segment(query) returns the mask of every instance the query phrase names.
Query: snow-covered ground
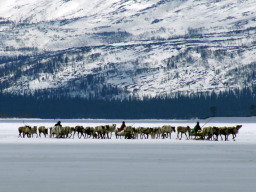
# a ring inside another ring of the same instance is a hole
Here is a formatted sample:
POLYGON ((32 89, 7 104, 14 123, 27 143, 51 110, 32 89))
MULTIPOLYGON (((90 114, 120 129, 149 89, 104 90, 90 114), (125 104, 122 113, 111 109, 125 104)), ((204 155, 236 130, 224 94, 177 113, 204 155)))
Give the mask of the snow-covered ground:
MULTIPOLYGON (((210 119, 206 126, 231 126, 239 124, 243 125, 238 134, 236 141, 221 141, 176 140, 176 135, 172 135, 172 139, 127 140, 115 139, 107 140, 83 139, 23 138, 18 138, 17 128, 23 124, 51 127, 59 120, 21 119, 0 119, 0 191, 17 191, 21 192, 40 191, 59 191, 63 192, 78 191, 156 191, 187 191, 192 192, 197 191, 214 191, 251 192, 255 190, 256 166, 256 117, 249 118, 219 118, 200 120, 201 126, 210 119)), ((160 126, 166 124, 177 125, 188 125, 193 126, 197 120, 126 120, 126 125, 141 126, 160 126)), ((78 125, 89 126, 102 125, 116 123, 120 127, 122 120, 61 120, 63 125, 68 126, 78 125)))
MULTIPOLYGON (((183 139, 182 141, 176 140, 176 133, 172 133, 172 139, 153 139, 145 140, 147 139, 131 140, 120 139, 116 140, 113 136, 111 140, 85 139, 79 139, 76 137, 73 139, 55 139, 47 137, 37 138, 34 135, 34 138, 18 138, 18 127, 26 125, 35 126, 44 126, 48 128, 54 126, 55 123, 60 120, 63 126, 72 126, 81 125, 85 127, 90 126, 94 127, 99 125, 116 124, 119 128, 123 120, 115 120, 97 119, 99 120, 91 119, 74 119, 70 120, 66 119, 48 119, 44 120, 40 119, 0 119, 0 143, 9 143, 42 144, 40 143, 60 144, 79 143, 83 144, 100 143, 118 144, 122 143, 129 144, 136 143, 140 144, 147 143, 159 143, 163 144, 182 143, 207 143, 210 141, 201 141, 187 140, 183 139)), ((186 120, 125 120, 127 126, 140 127, 156 127, 164 125, 181 126, 187 126, 194 127, 197 121, 199 121, 202 127, 212 126, 216 126, 220 127, 225 126, 234 126, 240 124, 243 126, 240 130, 235 143, 252 144, 256 144, 256 117, 241 118, 237 117, 229 118, 218 118, 213 118, 200 120, 196 119, 186 120)), ((227 143, 224 141, 220 141, 217 143, 227 143)), ((230 142, 232 141, 231 136, 229 138, 230 142)))

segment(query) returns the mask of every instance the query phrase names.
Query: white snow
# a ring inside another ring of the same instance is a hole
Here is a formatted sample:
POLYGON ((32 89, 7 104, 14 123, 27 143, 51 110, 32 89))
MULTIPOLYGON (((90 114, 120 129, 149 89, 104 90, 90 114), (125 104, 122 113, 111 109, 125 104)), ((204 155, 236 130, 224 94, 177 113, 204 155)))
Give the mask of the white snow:
MULTIPOLYGON (((46 74, 29 75, 27 82, 22 78, 11 83, 9 88, 3 88, 5 92, 13 93, 28 92, 49 88, 64 87, 75 79, 81 79, 89 74, 94 75, 100 68, 102 73, 109 74, 105 77, 105 84, 130 92, 117 96, 121 99, 136 95, 141 98, 146 95, 151 97, 179 93, 207 92, 213 90, 217 92, 235 88, 241 89, 251 84, 255 84, 255 80, 248 81, 247 74, 243 71, 242 66, 249 67, 256 61, 255 46, 256 37, 255 22, 255 11, 256 4, 255 0, 239 1, 228 0, 216 1, 178 0, 167 1, 157 0, 144 1, 134 0, 86 0, 82 1, 76 0, 10 0, 12 1, 2 0, 0 4, 0 56, 32 55, 47 51, 57 51, 86 46, 100 46, 91 51, 78 53, 82 57, 82 61, 75 61, 72 54, 67 50, 68 63, 53 74, 47 73, 47 78, 43 78, 46 74), (227 55, 223 58, 210 54, 205 58, 193 48, 208 46, 207 51, 226 50, 227 55), (236 68, 243 72, 238 78, 231 70, 236 68), (36 48, 37 51, 23 51, 23 47, 36 48), (94 59, 89 58, 94 52, 99 54, 98 58, 94 59), (175 67, 167 67, 168 60, 173 58, 169 64, 175 64, 175 67), (110 68, 111 64, 114 64, 114 68, 110 68), (115 72, 108 73, 108 69, 115 72), (188 48, 194 49, 187 52, 188 48), (230 53, 234 53, 231 59, 230 53), (107 35, 108 33, 117 35, 107 35)), ((82 90, 75 93, 67 93, 68 95, 89 97, 89 93, 82 90)), ((11 79, 13 74, 9 73, 2 79, 11 79)))
MULTIPOLYGON (((52 120, 30 119, 0 119, 0 182, 1 180, 0 191, 18 192, 42 191, 46 192, 55 191, 69 192, 74 191, 136 191, 145 192, 153 191, 198 192, 202 191, 215 192, 216 190, 228 192, 253 192, 256 186, 255 180, 256 174, 256 116, 246 118, 218 118, 199 120, 202 126, 208 121, 207 126, 213 125, 218 126, 231 126, 239 124, 243 125, 235 141, 207 141, 185 140, 176 140, 176 135, 172 135, 172 139, 125 140, 121 139, 102 140, 92 139, 64 139, 42 138, 18 138, 17 128, 25 124, 32 126, 36 125, 53 126, 59 119, 52 120)), ((177 125, 188 125, 193 126, 198 119, 190 120, 125 120, 127 125, 140 126, 160 126, 166 124, 177 125)), ((95 120, 83 119, 81 120, 61 120, 63 125, 75 125, 92 126, 116 123, 118 127, 123 120, 95 120)))
POLYGON ((91 38, 90 34, 96 32, 104 32, 109 31, 113 32, 122 31, 126 31, 133 35, 135 40, 148 40, 161 37, 165 39, 187 34, 188 29, 201 29, 201 33, 217 33, 231 31, 237 27, 236 22, 244 21, 244 26, 238 26, 244 29, 255 26, 255 0, 239 1, 235 3, 231 0, 207 2, 191 0, 183 1, 184 0, 166 1, 157 0, 145 1, 137 1, 129 0, 125 1, 111 0, 104 0, 84 1, 74 0, 70 1, 54 0, 15 0, 10 1, 2 0, 0 3, 0 18, 11 21, 16 24, 29 24, 24 26, 16 26, 10 25, 9 30, 5 27, 1 30, 8 40, 3 43, 17 47, 32 45, 37 46, 41 49, 49 49, 56 50, 79 46, 105 44, 104 42, 98 42, 95 38, 91 38), (63 23, 57 22, 63 20, 72 20, 72 22, 63 23), (15 30, 14 37, 8 35, 15 30), (19 41, 8 42, 14 38, 19 41), (30 35, 30 31, 34 31, 34 35, 30 35), (82 39, 76 41, 77 37, 82 39), (49 21, 54 21, 51 25, 49 21), (160 21, 155 23, 152 21, 160 21))

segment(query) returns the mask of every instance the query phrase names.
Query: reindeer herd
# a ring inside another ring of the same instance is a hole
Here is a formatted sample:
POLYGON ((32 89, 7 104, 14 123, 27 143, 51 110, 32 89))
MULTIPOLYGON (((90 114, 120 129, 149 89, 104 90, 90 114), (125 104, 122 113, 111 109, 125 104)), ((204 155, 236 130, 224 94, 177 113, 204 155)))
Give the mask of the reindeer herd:
POLYGON ((19 136, 24 138, 26 137, 30 138, 35 136, 38 137, 44 136, 45 137, 49 136, 51 138, 73 138, 78 137, 79 139, 83 138, 104 139, 111 139, 114 132, 116 139, 124 138, 125 139, 161 139, 172 138, 172 132, 174 135, 176 131, 177 133, 176 139, 181 140, 183 135, 185 135, 187 140, 189 139, 204 140, 213 140, 218 141, 219 137, 223 140, 228 141, 229 135, 232 135, 232 139, 235 140, 239 130, 243 125, 239 125, 231 127, 205 127, 200 131, 196 133, 191 134, 192 129, 188 126, 180 126, 176 127, 169 125, 164 125, 161 127, 137 127, 127 126, 123 129, 117 128, 115 123, 111 125, 105 125, 93 127, 86 127, 79 125, 74 127, 64 126, 55 126, 48 128, 44 126, 37 127, 37 126, 32 127, 30 126, 23 126, 18 128, 19 136))

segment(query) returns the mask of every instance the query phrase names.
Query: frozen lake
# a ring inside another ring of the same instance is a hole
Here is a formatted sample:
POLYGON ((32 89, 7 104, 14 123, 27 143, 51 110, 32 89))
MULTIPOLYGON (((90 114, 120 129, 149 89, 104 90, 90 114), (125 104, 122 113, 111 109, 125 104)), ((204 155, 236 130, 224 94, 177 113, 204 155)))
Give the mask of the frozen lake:
MULTIPOLYGON (((236 141, 221 141, 176 140, 176 134, 170 139, 126 140, 116 139, 107 140, 85 139, 22 138, 18 138, 17 128, 25 124, 50 127, 55 124, 58 120, 19 119, 0 119, 0 183, 0 191, 6 192, 59 191, 64 192, 72 191, 138 191, 142 192, 157 191, 173 191, 178 192, 193 191, 223 191, 252 192, 256 189, 256 117, 251 118, 217 118, 211 119, 207 126, 233 126, 239 124, 243 125, 238 134, 236 141)), ((166 124, 177 126, 182 125, 194 126, 197 120, 126 120, 126 125, 141 126, 160 126, 166 124)), ((64 127, 77 125, 92 126, 116 123, 120 127, 122 120, 61 120, 64 127)), ((200 120, 201 126, 209 120, 200 120)))

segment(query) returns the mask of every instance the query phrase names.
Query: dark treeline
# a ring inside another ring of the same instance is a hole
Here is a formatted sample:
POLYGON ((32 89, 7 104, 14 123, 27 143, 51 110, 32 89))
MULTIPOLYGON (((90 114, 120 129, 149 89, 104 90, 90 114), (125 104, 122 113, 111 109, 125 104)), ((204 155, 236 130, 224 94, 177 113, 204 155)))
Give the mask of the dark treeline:
POLYGON ((205 118, 213 116, 251 116, 256 115, 256 99, 254 95, 256 92, 254 89, 244 88, 245 89, 222 92, 217 95, 213 92, 210 94, 198 94, 190 97, 182 96, 177 96, 174 98, 146 98, 142 101, 137 99, 129 99, 121 101, 117 100, 110 101, 93 99, 71 98, 53 98, 39 97, 34 95, 18 96, 7 94, 0 94, 0 117, 18 117, 41 118, 84 118, 135 119, 147 119, 152 118, 161 119, 169 119, 176 118, 180 119, 185 118, 205 118))

